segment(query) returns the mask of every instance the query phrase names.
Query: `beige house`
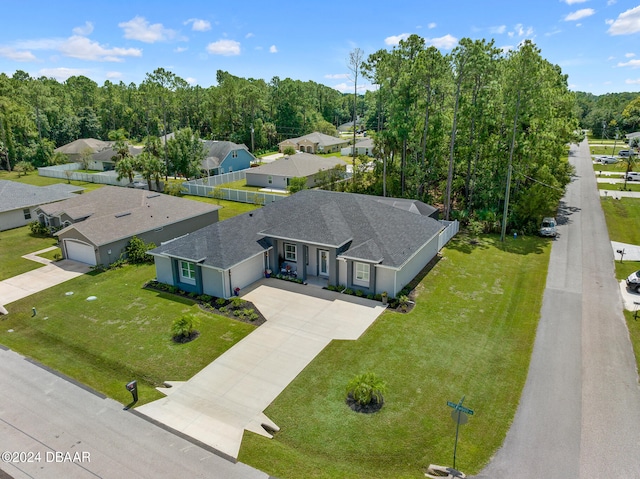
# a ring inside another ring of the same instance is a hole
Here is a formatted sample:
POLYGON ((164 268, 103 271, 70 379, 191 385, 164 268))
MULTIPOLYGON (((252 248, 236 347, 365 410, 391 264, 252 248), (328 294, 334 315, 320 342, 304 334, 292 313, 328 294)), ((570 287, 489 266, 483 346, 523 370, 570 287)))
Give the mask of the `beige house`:
POLYGON ((328 153, 339 152, 341 148, 348 146, 349 142, 347 139, 338 138, 318 132, 314 132, 301 137, 288 139, 283 141, 278 144, 280 153, 287 147, 292 147, 297 151, 314 154, 319 153, 328 153))
POLYGON ((319 172, 346 165, 340 158, 332 157, 327 158, 306 153, 298 153, 246 171, 246 185, 285 190, 289 185, 291 178, 298 177, 303 177, 307 178, 307 187, 310 188, 316 186, 316 176, 319 172))

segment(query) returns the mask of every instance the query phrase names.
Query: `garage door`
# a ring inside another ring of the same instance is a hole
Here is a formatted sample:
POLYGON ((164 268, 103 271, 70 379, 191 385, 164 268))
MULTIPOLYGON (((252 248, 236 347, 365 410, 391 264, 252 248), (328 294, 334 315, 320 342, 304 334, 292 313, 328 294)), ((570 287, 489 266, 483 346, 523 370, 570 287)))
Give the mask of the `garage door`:
POLYGON ((67 260, 68 259, 92 265, 96 265, 96 258, 93 246, 75 241, 69 240, 64 241, 66 253, 67 260))

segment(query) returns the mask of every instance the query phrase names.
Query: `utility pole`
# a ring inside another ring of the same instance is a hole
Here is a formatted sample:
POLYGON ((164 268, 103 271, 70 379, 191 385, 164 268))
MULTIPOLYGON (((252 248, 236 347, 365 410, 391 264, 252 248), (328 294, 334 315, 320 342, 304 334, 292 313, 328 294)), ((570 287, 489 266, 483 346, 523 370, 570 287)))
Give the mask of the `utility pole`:
POLYGON ((517 126, 517 122, 521 96, 521 90, 518 90, 518 94, 514 119, 511 144, 508 163, 508 167, 506 185, 502 224, 501 233, 501 242, 505 241, 507 223, 509 199, 510 195, 510 189, 512 170, 512 163, 515 141, 517 126))

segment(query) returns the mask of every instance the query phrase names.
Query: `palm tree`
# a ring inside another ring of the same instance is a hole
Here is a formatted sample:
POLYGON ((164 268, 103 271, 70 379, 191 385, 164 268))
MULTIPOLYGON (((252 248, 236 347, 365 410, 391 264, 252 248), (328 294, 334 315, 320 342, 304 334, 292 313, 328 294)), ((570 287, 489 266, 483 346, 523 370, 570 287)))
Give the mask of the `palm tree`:
POLYGON ((118 175, 117 178, 118 181, 124 178, 128 178, 130 183, 132 183, 135 171, 135 162, 133 158, 129 156, 127 156, 116 162, 115 169, 118 175))
POLYGON ((152 191, 152 180, 154 180, 156 184, 156 190, 160 191, 160 178, 164 175, 165 167, 164 162, 157 157, 146 151, 145 151, 137 157, 137 160, 143 176, 147 182, 149 190, 152 191))

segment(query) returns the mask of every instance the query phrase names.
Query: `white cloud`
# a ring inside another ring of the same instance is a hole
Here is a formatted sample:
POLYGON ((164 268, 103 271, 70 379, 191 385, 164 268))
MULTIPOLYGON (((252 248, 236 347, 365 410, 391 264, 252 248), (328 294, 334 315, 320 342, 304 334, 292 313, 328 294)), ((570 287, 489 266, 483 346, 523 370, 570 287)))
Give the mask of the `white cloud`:
POLYGON ((636 56, 636 54, 634 53, 626 53, 625 56, 627 58, 632 58, 636 56))
POLYGON ((384 41, 386 45, 391 45, 389 46, 398 45, 401 40, 405 40, 411 35, 408 33, 401 33, 403 34, 386 37, 384 41))
POLYGON ((508 32, 508 36, 512 38, 515 36, 522 37, 526 37, 524 36, 531 37, 534 31, 533 28, 529 26, 530 27, 525 28, 522 24, 516 24, 513 31, 508 32))
POLYGON ((334 86, 333 88, 343 93, 345 93, 352 88, 346 83, 341 83, 339 84, 334 86))
POLYGON ((489 32, 493 34, 504 34, 506 30, 506 25, 502 25, 498 26, 492 27, 489 28, 489 32))
POLYGON ((248 39, 255 36, 253 33, 250 32, 245 35, 245 39, 248 39))
POLYGON ((123 61, 123 57, 142 57, 142 50, 134 48, 107 48, 102 46, 98 43, 92 41, 85 37, 77 36, 72 36, 60 44, 58 49, 63 55, 84 60, 119 62, 123 61))
POLYGON ((349 78, 349 74, 345 73, 340 73, 342 74, 328 74, 324 75, 324 78, 331 79, 347 79, 349 78))
POLYGON ((277 45, 271 45, 269 49, 269 52, 272 53, 277 53, 278 51, 277 47, 275 46, 277 45))
POLYGON ((588 0, 564 0, 565 3, 569 5, 577 4, 582 3, 583 3, 588 0))
POLYGON ((186 47, 176 47, 173 51, 176 53, 181 53, 188 50, 188 48, 186 47))
POLYGON ((607 60, 610 61, 615 59, 617 57, 613 56, 609 56, 607 60))
POLYGON ((432 39, 426 38, 425 41, 426 45, 431 45, 439 49, 449 50, 455 47, 458 43, 458 39, 449 34, 445 35, 445 36, 437 38, 430 38, 432 39))
POLYGON ((566 21, 574 21, 591 16, 595 14, 595 10, 590 8, 585 8, 587 9, 581 9, 571 13, 567 15, 564 19, 566 21))
POLYGON ((210 43, 206 48, 207 52, 211 54, 227 56, 231 56, 240 55, 241 52, 240 43, 236 41, 226 39, 222 39, 215 42, 210 43))
POLYGON ((637 60, 631 60, 627 62, 620 62, 616 65, 619 67, 623 67, 640 68, 640 60, 636 59, 637 60))
POLYGON ((617 3, 617 0, 608 0, 607 5, 608 6, 609 6, 613 5, 617 3))
POLYGON ((0 57, 4 57, 14 61, 25 62, 35 61, 36 57, 28 50, 15 50, 14 48, 6 47, 0 47, 0 57))
POLYGON ((211 25, 209 21, 195 18, 192 18, 183 23, 186 25, 190 24, 192 24, 192 30, 194 31, 198 31, 202 32, 206 31, 211 30, 211 25))
POLYGON ((161 23, 151 24, 143 17, 137 16, 126 22, 119 23, 118 26, 124 30, 124 38, 136 40, 147 43, 154 43, 160 41, 165 41, 174 38, 177 33, 173 30, 165 28, 161 23))
POLYGON ((610 27, 608 33, 612 35, 619 35, 632 34, 640 31, 640 5, 620 14, 616 20, 610 23, 610 27))
POLYGON ((84 26, 76 27, 72 30, 75 35, 87 36, 91 34, 93 32, 94 28, 92 23, 88 21, 86 21, 84 26))
POLYGON ((437 24, 434 22, 432 22, 428 24, 428 28, 431 29, 433 29, 437 27, 437 24))
POLYGON ((44 68, 39 71, 39 76, 52 77, 59 81, 64 81, 73 76, 87 76, 90 74, 89 70, 81 69, 67 68, 61 67, 59 68, 44 68))
POLYGON ((195 78, 191 77, 188 77, 184 79, 188 84, 193 85, 197 84, 197 80, 195 78))
POLYGON ((629 79, 625 80, 626 85, 627 84, 634 85, 640 85, 640 78, 636 79, 629 79))
POLYGON ((106 73, 106 78, 109 79, 117 79, 122 78, 123 75, 122 72, 112 71, 106 73))

